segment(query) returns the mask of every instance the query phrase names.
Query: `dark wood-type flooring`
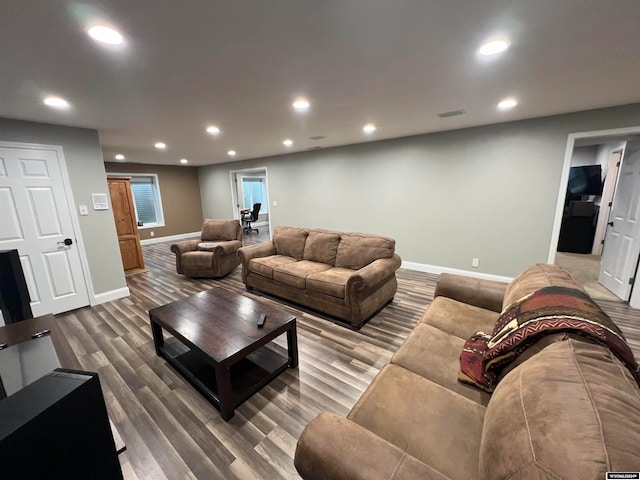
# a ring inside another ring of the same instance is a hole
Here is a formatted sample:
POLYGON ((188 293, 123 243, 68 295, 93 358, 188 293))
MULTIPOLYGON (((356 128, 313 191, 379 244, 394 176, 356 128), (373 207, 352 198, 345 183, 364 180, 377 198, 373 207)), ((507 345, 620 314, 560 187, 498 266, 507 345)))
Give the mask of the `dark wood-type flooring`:
MULTIPOLYGON (((173 256, 166 242, 143 246, 146 272, 127 276, 131 297, 55 316, 83 368, 99 373, 109 414, 128 447, 121 459, 125 479, 278 479, 299 478, 292 462, 297 439, 306 424, 321 411, 327 410, 345 416, 379 370, 386 364, 420 318, 433 297, 436 276, 404 269, 398 271, 399 289, 394 301, 358 332, 337 325, 316 314, 246 291, 240 279, 240 267, 222 280, 193 280, 175 273, 173 256), (287 370, 238 408, 231 422, 224 422, 218 412, 155 353, 147 310, 191 295, 215 285, 277 305, 295 315, 298 320, 299 368, 287 370)), ((623 329, 636 354, 640 358, 640 312, 618 302, 602 301, 601 305, 623 329)), ((259 236, 252 236, 247 242, 255 243, 259 236)))

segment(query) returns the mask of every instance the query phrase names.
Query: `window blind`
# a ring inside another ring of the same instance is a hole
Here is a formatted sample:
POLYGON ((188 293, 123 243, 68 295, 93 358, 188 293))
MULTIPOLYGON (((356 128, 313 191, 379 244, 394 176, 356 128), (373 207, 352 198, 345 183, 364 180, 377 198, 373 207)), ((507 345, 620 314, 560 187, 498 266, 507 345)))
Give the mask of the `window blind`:
POLYGON ((138 221, 144 224, 153 223, 157 222, 155 203, 155 196, 154 185, 151 178, 146 177, 142 177, 138 179, 143 181, 141 182, 136 179, 135 183, 132 178, 131 186, 137 213, 138 221), (144 182, 144 180, 148 180, 148 182, 144 182))

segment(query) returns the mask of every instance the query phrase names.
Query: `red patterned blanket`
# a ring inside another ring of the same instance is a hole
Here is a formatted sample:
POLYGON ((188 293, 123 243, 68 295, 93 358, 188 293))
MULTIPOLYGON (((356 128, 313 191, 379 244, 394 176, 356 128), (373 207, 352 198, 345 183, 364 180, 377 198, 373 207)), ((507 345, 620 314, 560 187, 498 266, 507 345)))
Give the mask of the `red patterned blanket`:
POLYGON ((458 376, 460 382, 472 385, 489 392, 493 391, 498 383, 501 370, 543 335, 565 331, 580 334, 604 344, 630 369, 636 380, 640 385, 640 369, 622 333, 615 324, 588 295, 579 290, 560 286, 550 286, 541 289, 515 302, 502 313, 491 335, 479 331, 466 341, 460 359, 461 369, 458 376))

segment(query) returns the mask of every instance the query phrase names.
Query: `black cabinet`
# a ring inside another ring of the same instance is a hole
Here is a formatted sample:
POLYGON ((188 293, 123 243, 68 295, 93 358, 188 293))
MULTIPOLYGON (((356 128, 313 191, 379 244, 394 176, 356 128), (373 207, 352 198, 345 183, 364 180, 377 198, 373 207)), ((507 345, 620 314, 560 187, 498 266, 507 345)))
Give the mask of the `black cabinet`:
POLYGON ((63 369, 56 369, 0 402, 0 474, 3 478, 15 480, 51 479, 80 480, 119 480, 123 478, 97 374, 63 369))
POLYGON ((18 250, 10 250, 0 251, 0 308, 5 324, 14 323, 23 320, 33 318, 32 312, 30 306, 30 297, 19 257, 18 250))
POLYGON ((598 209, 593 202, 581 201, 570 201, 568 205, 565 209, 562 221, 558 245, 558 251, 565 252, 588 254, 592 252, 598 209))

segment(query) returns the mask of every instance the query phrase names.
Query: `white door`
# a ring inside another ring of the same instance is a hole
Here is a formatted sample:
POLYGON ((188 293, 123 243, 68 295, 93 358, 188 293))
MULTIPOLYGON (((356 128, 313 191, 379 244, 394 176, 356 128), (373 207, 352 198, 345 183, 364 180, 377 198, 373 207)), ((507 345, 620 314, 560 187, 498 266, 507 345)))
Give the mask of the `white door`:
POLYGON ((604 239, 610 214, 615 191, 615 187, 622 156, 622 151, 616 151, 611 154, 604 183, 597 223, 592 250, 592 255, 602 255, 604 239))
POLYGON ((17 249, 31 298, 31 307, 34 317, 49 313, 58 313, 89 305, 88 294, 66 195, 57 150, 47 149, 7 147, 0 146, 0 250, 17 249), (71 245, 65 245, 65 239, 70 239, 71 245))
POLYGON ((620 169, 610 218, 610 222, 606 232, 599 281, 602 284, 622 300, 629 300, 632 284, 632 279, 635 275, 640 253, 640 142, 628 142, 620 169))

